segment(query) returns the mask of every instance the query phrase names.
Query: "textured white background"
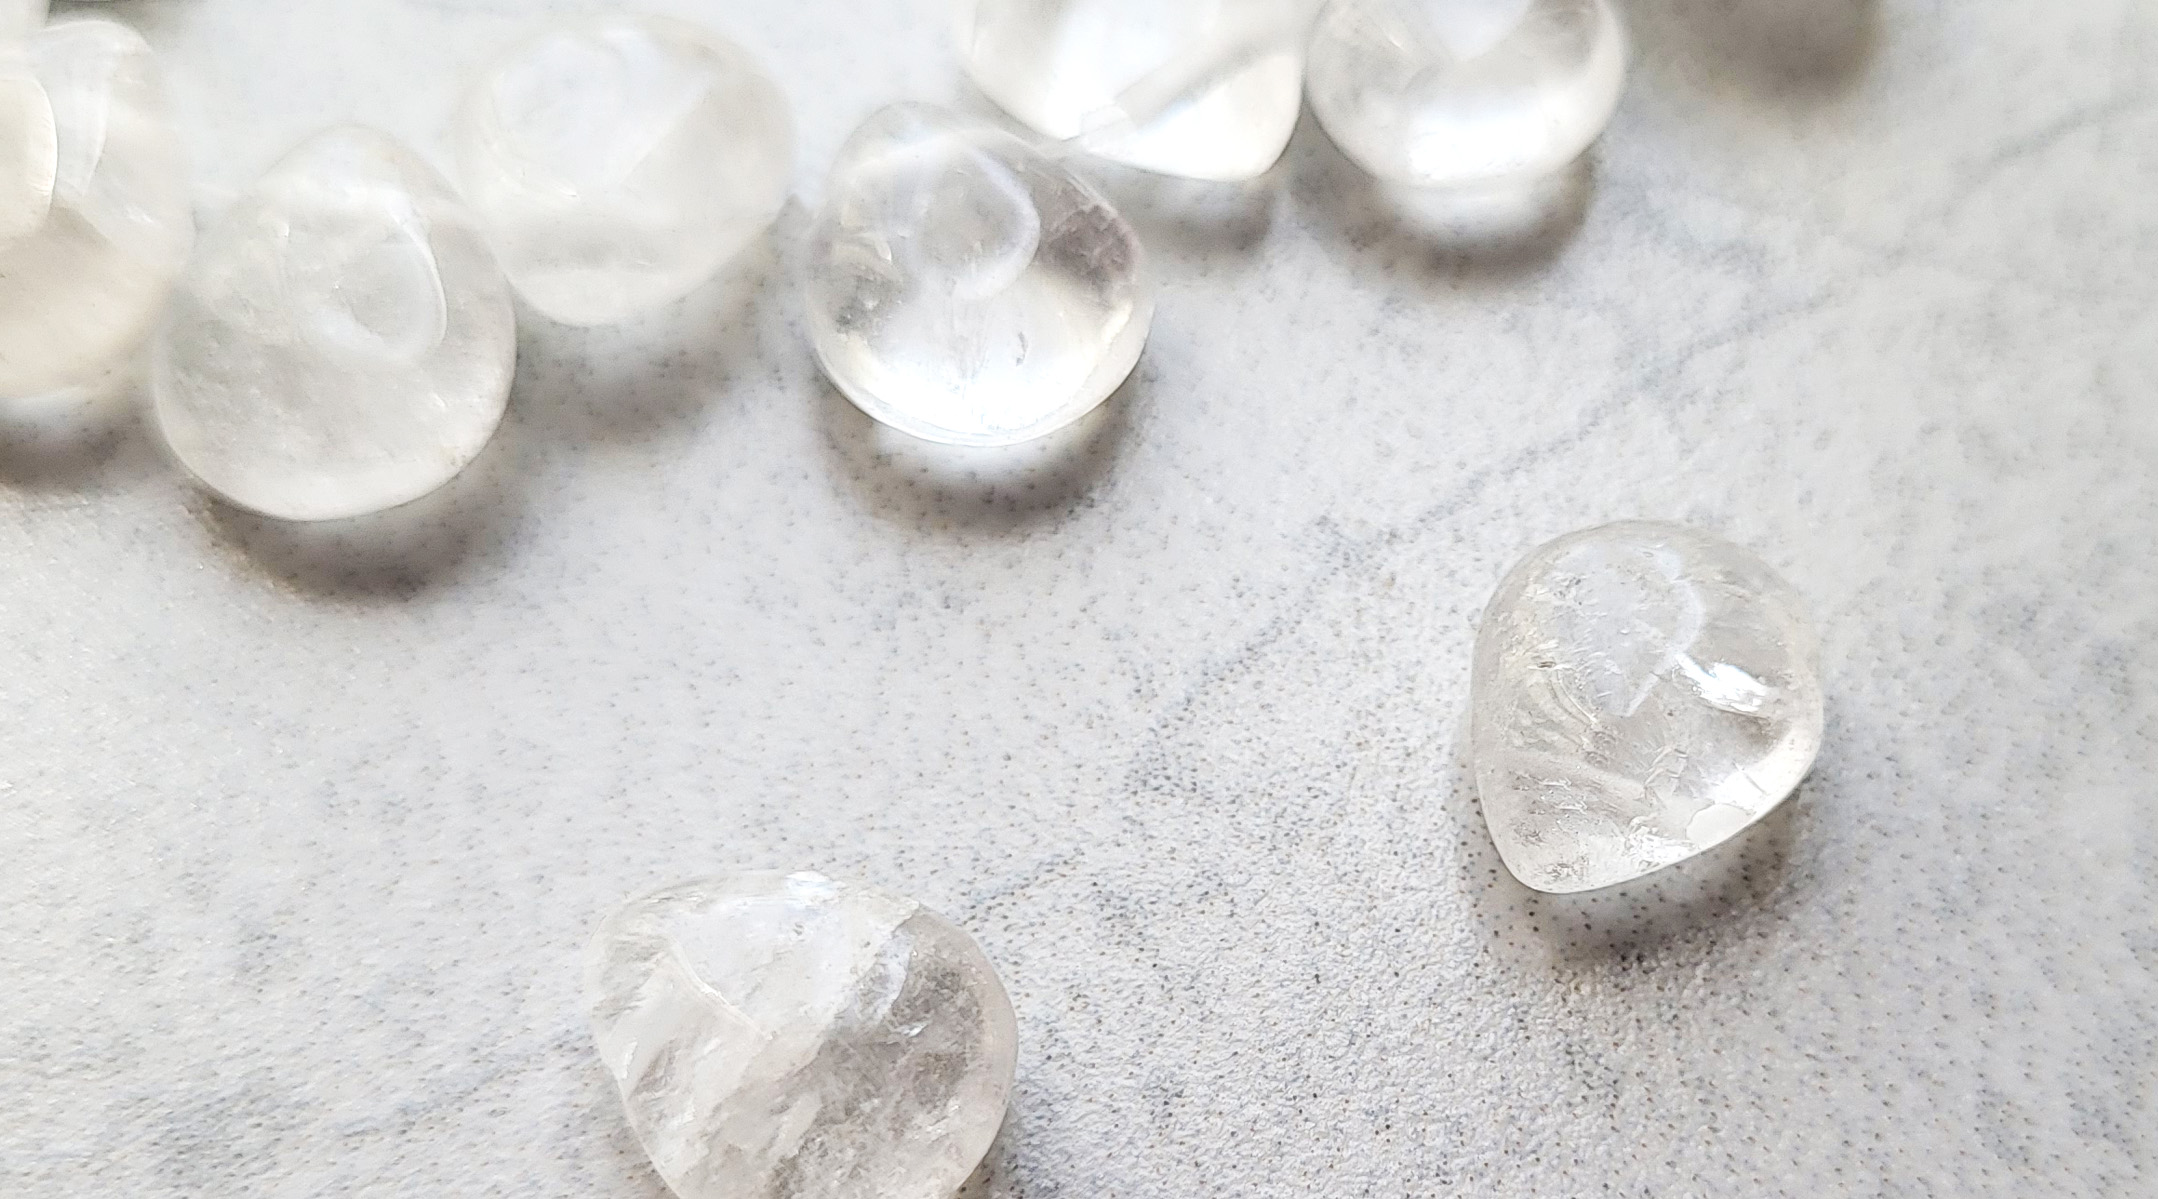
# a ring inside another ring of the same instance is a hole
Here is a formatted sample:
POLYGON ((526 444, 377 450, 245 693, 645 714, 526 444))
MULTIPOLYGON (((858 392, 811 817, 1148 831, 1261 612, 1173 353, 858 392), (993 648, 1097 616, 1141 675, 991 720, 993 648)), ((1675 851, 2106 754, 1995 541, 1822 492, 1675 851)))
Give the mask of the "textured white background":
MULTIPOLYGON (((2158 1179, 2158 820, 2158 484, 2158 7, 2142 0, 1631 0, 1636 73, 1616 123, 1575 188, 1515 232, 1403 219, 1306 123, 1280 169, 1251 189, 1205 189, 1104 174, 1160 263, 1162 314, 1138 376, 1099 418, 1059 445, 986 459, 884 437, 818 381, 784 286, 799 208, 739 281, 639 330, 592 334, 528 325, 511 417, 475 470, 419 508, 339 529, 295 530, 232 513, 185 486, 133 421, 0 438, 0 1192, 10 1196, 657 1196, 661 1189, 623 1130, 576 1008, 580 944, 602 911, 633 891, 727 865, 811 866, 912 891, 970 927, 1007 973, 1026 1037, 1014 1117, 979 1186, 988 1197, 2130 1196, 2158 1179), (1618 894, 1561 903, 1527 894, 1498 868, 1459 764, 1469 647, 1482 599, 1514 557, 1561 531, 1629 515, 1690 520, 1754 546, 1815 604, 1831 677, 1828 746, 1799 799, 1723 854, 1618 894)), ((596 6, 502 0, 146 0, 108 4, 168 54, 213 207, 310 126, 363 117, 437 151, 459 74, 543 12, 596 6)), ((800 110, 805 202, 845 131, 885 99, 964 97, 932 0, 674 0, 768 55, 800 110)))

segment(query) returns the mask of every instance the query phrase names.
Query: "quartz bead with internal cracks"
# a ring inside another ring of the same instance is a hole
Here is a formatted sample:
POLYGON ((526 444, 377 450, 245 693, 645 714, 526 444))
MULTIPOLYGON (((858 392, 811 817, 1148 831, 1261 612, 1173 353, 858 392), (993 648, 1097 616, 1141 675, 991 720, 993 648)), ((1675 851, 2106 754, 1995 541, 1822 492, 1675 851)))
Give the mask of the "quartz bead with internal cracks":
POLYGON ((664 1180, 683 1199, 949 1199, 983 1159, 1003 1120, 1016 1068, 1017 1034, 1013 1009, 990 963, 966 932, 903 896, 808 874, 739 872, 659 890, 629 903, 606 922, 588 950, 586 999, 599 1052, 619 1089, 630 1125, 664 1180))
POLYGON ((1548 892, 1582 891, 1621 883, 1704 852, 1734 836, 1785 800, 1809 770, 1821 743, 1825 715, 1816 636, 1795 590, 1752 554, 1719 538, 1678 526, 1633 521, 1567 535, 1535 551, 1505 578, 1485 613, 1476 646, 1471 698, 1474 768, 1483 809, 1502 859, 1523 884, 1548 892))

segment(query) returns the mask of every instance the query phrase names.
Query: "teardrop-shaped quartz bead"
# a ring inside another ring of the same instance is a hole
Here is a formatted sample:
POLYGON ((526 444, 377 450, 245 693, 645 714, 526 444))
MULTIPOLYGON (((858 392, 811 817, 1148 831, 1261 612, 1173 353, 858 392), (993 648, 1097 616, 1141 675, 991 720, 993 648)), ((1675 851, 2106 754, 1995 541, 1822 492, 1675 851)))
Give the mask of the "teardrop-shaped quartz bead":
POLYGON ((472 217, 434 171, 389 136, 361 127, 340 127, 311 139, 276 165, 205 236, 157 342, 153 375, 157 419, 176 457, 208 487, 241 507, 286 520, 319 520, 363 515, 410 502, 447 482, 481 452, 503 415, 514 368, 515 332, 508 287, 472 217))
POLYGON ((1052 139, 1076 139, 1091 153, 1156 172, 1205 180, 1232 181, 1256 177, 1278 161, 1293 131, 1302 102, 1304 40, 1313 0, 956 0, 955 37, 962 60, 977 86, 1012 115, 1052 139))
POLYGON ((100 392, 131 371, 187 256, 195 234, 186 162, 154 56, 141 37, 125 26, 102 20, 75 20, 48 26, 19 45, 0 46, 0 398, 60 397, 100 392))
POLYGON ((516 48, 483 72, 460 111, 457 136, 460 181, 466 198, 488 230, 511 283, 534 309, 558 321, 579 326, 619 322, 695 291, 773 221, 791 189, 794 125, 784 96, 746 51, 718 35, 682 21, 622 15, 564 25, 516 48))
POLYGON ((587 1008, 600 1055, 619 1088, 629 1124, 667 1184, 683 1199, 950 1199, 988 1151, 1005 1114, 1018 1054, 1015 1014, 993 967, 966 932, 905 897, 816 875, 752 871, 669 887, 631 902, 605 922, 587 956, 587 1008))
POLYGON ((804 269, 804 300, 817 356, 833 384, 872 417, 927 440, 982 446, 1012 444, 1048 434, 1093 410, 1129 375, 1143 349, 1153 314, 1153 288, 1136 234, 1101 194, 1065 167, 1007 133, 925 106, 900 104, 875 114, 844 146, 831 173, 826 201, 810 233, 804 269))
POLYGON ((1332 0, 1316 22, 1309 49, 1308 92, 1315 117, 1348 157, 1381 179, 1418 186, 1448 187, 1532 178, 1552 173, 1572 162, 1595 141, 1612 117, 1623 89, 1626 49, 1624 30, 1607 0, 1332 0))
POLYGON ((1675 525, 1629 521, 1571 534, 1537 549, 1507 575, 1486 610, 1476 644, 1472 696, 1473 766, 1484 812, 1502 859, 1522 883, 1546 892, 1576 892, 1622 883, 1709 850, 1754 823, 1787 797, 1810 769, 1822 740, 1824 713, 1817 636, 1794 589, 1753 554, 1713 536, 1675 525))

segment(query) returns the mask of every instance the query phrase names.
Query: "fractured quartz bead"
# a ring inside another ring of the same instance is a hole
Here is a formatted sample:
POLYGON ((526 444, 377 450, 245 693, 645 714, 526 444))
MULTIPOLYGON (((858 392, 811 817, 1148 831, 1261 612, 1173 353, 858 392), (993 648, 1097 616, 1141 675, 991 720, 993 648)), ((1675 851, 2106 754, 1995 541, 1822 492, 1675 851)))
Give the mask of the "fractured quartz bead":
POLYGON ((1004 109, 1047 137, 1072 141, 1103 157, 1157 172, 1206 180, 1233 181, 1257 177, 1279 160, 1295 125, 1302 104, 1303 48, 1314 0, 956 0, 954 25, 959 54, 975 84, 1004 109))
POLYGON ((1578 892, 1622 883, 1701 853, 1736 835, 1785 800, 1808 772, 1821 744, 1825 712, 1817 636, 1794 589, 1754 555, 1723 540, 1681 526, 1631 521, 1570 534, 1533 552, 1506 576, 1486 610, 1476 643, 1472 688, 1472 749, 1481 804, 1502 859, 1522 883, 1545 892, 1578 892))
POLYGON ((898 105, 878 112, 854 134, 838 156, 805 254, 803 296, 815 349, 827 376, 852 402, 880 421, 925 440, 967 445, 1006 445, 1045 435, 1080 418, 1104 401, 1133 370, 1146 340, 1153 314, 1153 286, 1137 235, 1101 194, 1063 165, 999 129, 921 105, 898 105))
POLYGON ((154 55, 141 37, 125 26, 102 20, 75 20, 46 27, 19 43, 0 45, 0 398, 22 399, 96 394, 126 375, 153 327, 192 244, 194 232, 187 166, 154 55))
POLYGON ((908 898, 811 874, 745 871, 666 888, 632 901, 604 922, 585 959, 587 1008, 599 1053, 618 1088, 630 1126, 666 1183, 682 1199, 950 1199, 985 1156, 1004 1118, 1017 1062, 1016 1016, 993 967, 967 933, 908 898))
POLYGON ((790 193, 794 130, 786 98, 745 50, 686 21, 613 15, 550 30, 505 55, 485 70, 461 107, 456 137, 460 182, 467 200, 484 224, 512 283, 534 310, 573 326, 615 323, 681 298, 705 282, 773 221, 790 193))
POLYGON ((281 160, 210 229, 183 279, 152 356, 156 420, 177 459, 209 488, 241 507, 284 520, 322 520, 367 514, 409 502, 441 486, 479 454, 504 414, 516 349, 510 291, 477 225, 443 179, 393 138, 363 127, 338 127, 314 137, 281 160))
POLYGON ((1453 187, 1549 175, 1573 161, 1600 135, 1615 111, 1625 80, 1626 41, 1622 25, 1607 0, 1331 0, 1314 27, 1309 49, 1308 91, 1314 114, 1342 151, 1365 170, 1385 180, 1416 186, 1453 187))

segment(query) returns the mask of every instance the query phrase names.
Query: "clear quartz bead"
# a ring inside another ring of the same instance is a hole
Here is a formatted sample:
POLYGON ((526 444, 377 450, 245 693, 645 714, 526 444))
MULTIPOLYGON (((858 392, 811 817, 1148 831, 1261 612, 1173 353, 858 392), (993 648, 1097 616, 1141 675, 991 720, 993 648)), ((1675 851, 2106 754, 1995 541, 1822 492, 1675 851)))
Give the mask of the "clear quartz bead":
POLYGON ((1623 28, 1607 0, 1332 0, 1314 26, 1309 52, 1308 91, 1314 115, 1345 154, 1376 177, 1416 186, 1449 187, 1537 177, 1558 171, 1583 153, 1608 124, 1622 93, 1627 50, 1623 28))
POLYGON ((392 138, 368 129, 342 126, 312 138, 278 163, 209 232, 184 278, 154 353, 153 386, 157 422, 178 460, 212 490, 241 507, 288 520, 323 520, 368 514, 406 503, 440 487, 479 454, 504 414, 516 352, 509 290, 474 220, 435 172, 392 138))
POLYGON ((954 23, 959 54, 975 84, 1007 111, 1049 138, 1073 141, 1103 157, 1157 172, 1205 180, 1236 181, 1261 175, 1279 159, 1292 133, 1302 104, 1303 42, 1314 0, 956 0, 954 23))
POLYGON ((810 874, 740 872, 663 889, 631 902, 606 921, 587 951, 586 996, 597 1048, 620 1093, 629 1124, 668 1186, 683 1199, 950 1199, 987 1153, 1005 1115, 1017 1059, 1017 1027, 1011 1004, 991 964, 964 931, 907 898, 810 874))
POLYGON ((76 20, 49 26, 19 44, 0 46, 0 397, 19 399, 87 395, 105 391, 128 373, 148 336, 194 241, 187 166, 155 59, 141 37, 124 26, 101 20, 76 20))
POLYGON ((1571 534, 1537 549, 1509 573, 1488 606, 1477 638, 1472 686, 1473 764, 1483 809, 1502 859, 1523 884, 1547 892, 1577 892, 1621 883, 1704 852, 1736 835, 1785 800, 1809 770, 1823 738, 1824 708, 1817 637, 1796 592, 1761 560, 1735 545, 1682 526, 1630 521, 1571 534))
POLYGON ((786 98, 744 49, 693 24, 658 18, 614 16, 558 27, 515 49, 485 70, 460 110, 456 136, 460 181, 467 199, 488 229, 511 283, 536 311, 571 325, 613 324, 679 299, 704 283, 775 219, 791 188, 794 133, 786 98))
POLYGON ((984 446, 1013 444, 1048 434, 1093 410, 1128 377, 1143 349, 1153 315, 1153 288, 1136 234, 1103 196, 1067 168, 999 129, 916 104, 883 109, 856 132, 839 154, 805 256, 803 295, 816 352, 828 377, 857 407, 899 430, 931 441, 984 446))

